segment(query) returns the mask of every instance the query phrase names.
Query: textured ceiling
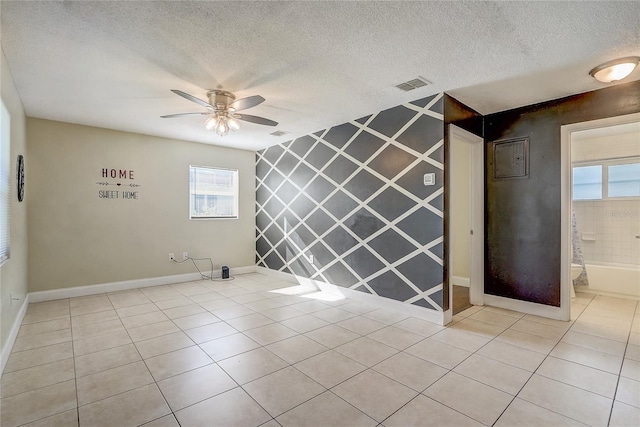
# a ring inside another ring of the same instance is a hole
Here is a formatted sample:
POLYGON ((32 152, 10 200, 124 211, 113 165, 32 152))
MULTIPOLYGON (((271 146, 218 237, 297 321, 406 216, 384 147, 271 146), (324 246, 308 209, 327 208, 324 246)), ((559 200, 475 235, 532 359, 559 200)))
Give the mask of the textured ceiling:
MULTIPOLYGON (((0 2, 2 47, 28 116, 248 149, 262 148, 444 90, 484 114, 604 87, 586 74, 594 66, 609 59, 640 54, 640 2, 188 2, 87 2, 0 2), (202 116, 161 120, 160 115, 196 111, 203 108, 169 92, 175 88, 205 99, 206 89, 223 88, 243 97, 258 94, 266 98, 265 103, 246 112, 279 121, 277 129, 244 123, 241 130, 222 138, 204 129, 202 116), (393 85, 419 76, 432 81, 432 85, 404 93, 393 85), (268 135, 275 129, 290 132, 281 138, 268 135)), ((627 80, 640 80, 640 70, 627 80)))

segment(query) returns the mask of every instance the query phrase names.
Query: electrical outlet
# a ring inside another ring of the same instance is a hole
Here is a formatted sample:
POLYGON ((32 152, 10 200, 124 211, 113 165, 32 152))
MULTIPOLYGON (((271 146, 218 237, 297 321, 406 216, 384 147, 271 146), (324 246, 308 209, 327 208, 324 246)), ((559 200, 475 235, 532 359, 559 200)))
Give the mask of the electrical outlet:
POLYGON ((188 259, 188 252, 183 252, 183 261, 188 259))
POLYGON ((174 253, 169 253, 169 260, 171 261, 175 260, 174 253))

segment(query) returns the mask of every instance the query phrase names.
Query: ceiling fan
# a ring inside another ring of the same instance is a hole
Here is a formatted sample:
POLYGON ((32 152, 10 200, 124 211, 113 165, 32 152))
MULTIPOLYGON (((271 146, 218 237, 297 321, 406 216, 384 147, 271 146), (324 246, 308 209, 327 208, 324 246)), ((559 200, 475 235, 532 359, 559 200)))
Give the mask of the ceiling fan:
POLYGON ((276 126, 279 124, 272 120, 252 115, 236 113, 236 112, 255 107, 266 100, 261 96, 256 95, 236 100, 235 94, 222 90, 211 90, 207 91, 207 97, 210 102, 205 101, 179 90, 172 89, 171 92, 183 97, 208 109, 210 111, 202 112, 179 113, 161 116, 161 118, 172 118, 193 115, 206 115, 210 116, 205 122, 205 127, 209 130, 214 130, 219 136, 225 136, 230 130, 235 131, 240 128, 238 120, 269 126, 276 126))

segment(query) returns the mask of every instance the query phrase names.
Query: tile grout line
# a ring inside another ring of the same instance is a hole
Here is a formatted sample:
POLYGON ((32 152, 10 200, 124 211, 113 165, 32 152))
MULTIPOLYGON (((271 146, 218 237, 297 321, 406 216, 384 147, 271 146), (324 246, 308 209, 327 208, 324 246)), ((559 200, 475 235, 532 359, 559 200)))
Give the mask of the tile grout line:
MULTIPOLYGON (((544 363, 550 356, 553 351, 562 340, 566 334, 570 331, 575 322, 584 312, 594 299, 592 298, 574 321, 570 321, 571 324, 558 340, 548 353, 546 354, 544 358, 535 370, 534 370, 529 378, 523 385, 515 396, 511 403, 506 407, 508 408, 513 402, 518 397, 523 400, 535 405, 543 408, 557 414, 573 420, 578 422, 582 422, 569 416, 541 406, 520 397, 519 396, 522 391, 537 372, 544 363)), ((504 410, 503 412, 498 419, 504 414, 504 410)))
MULTIPOLYGON (((279 371, 286 368, 287 367, 292 367, 296 369, 297 371, 297 368, 292 364, 287 365, 289 366, 284 367, 270 373, 260 377, 252 380, 253 381, 248 381, 250 382, 255 381, 266 376, 279 371)), ((266 345, 262 345, 258 348, 263 348, 273 354, 277 357, 279 357, 274 353, 269 350, 266 346, 272 344, 282 341, 293 337, 288 337, 290 338, 285 338, 281 340, 276 341, 272 343, 270 343, 266 345)), ((219 366, 215 360, 213 360, 213 364, 215 364, 221 368, 225 373, 225 374, 229 375, 230 378, 235 381, 237 385, 244 390, 243 386, 241 385, 226 372, 222 366, 219 366)), ((171 378, 182 374, 186 372, 189 372, 200 368, 194 368, 187 371, 183 372, 179 374, 173 375, 171 377, 167 377, 167 378, 171 378)), ((204 350, 199 345, 203 343, 195 343, 194 341, 194 346, 195 346, 199 347, 203 352, 204 350)), ((181 350, 179 348, 178 350, 174 350, 170 352, 164 353, 161 355, 168 354, 181 350)), ((219 393, 213 396, 211 396, 203 400, 206 400, 210 398, 221 394, 224 393, 224 392, 220 393, 219 393)), ((187 407, 192 406, 196 404, 201 402, 200 400, 199 402, 195 402, 192 404, 187 406, 187 407)), ((364 336, 359 336, 361 337, 356 338, 353 340, 347 342, 347 343, 363 337, 364 336)), ((127 327, 123 325, 125 329, 127 332, 128 334, 128 329, 127 327)), ((164 312, 164 310, 163 310, 158 307, 158 308, 160 312, 164 312)), ((274 322, 279 324, 282 321, 274 321, 274 322)), ((190 299, 189 296, 182 294, 185 297, 190 299)), ((333 325, 337 323, 334 322, 333 323, 329 323, 329 325, 333 325)), ((315 355, 314 356, 310 356, 307 358, 302 360, 305 360, 309 358, 314 357, 315 355)), ((157 386, 157 382, 153 376, 151 377, 153 378, 157 386)), ((123 318, 118 314, 119 319, 121 320, 123 318)), ((222 322, 227 323, 223 320, 221 319, 218 321, 222 322)), ((330 390, 324 387, 322 388, 325 388, 325 391, 329 391, 330 390)), ((123 392, 121 393, 117 393, 116 395, 125 393, 127 392, 123 392)), ((249 395, 254 401, 256 400, 250 395, 249 395)), ((356 315, 352 317, 356 317, 359 316, 357 313, 356 315)), ((333 350, 329 348, 328 348, 326 351, 333 350)), ((172 411, 172 413, 175 417, 175 412, 172 411)), ((161 336, 165 336, 170 334, 163 334, 165 335, 161 335, 161 336)), ((158 337, 151 337, 153 338, 149 338, 149 339, 153 339, 158 337)), ((297 333, 297 335, 302 335, 304 334, 297 333)), ((183 331, 180 327, 182 333, 184 333, 184 329, 183 331)), ((134 344, 135 347, 135 341, 134 343, 132 339, 132 343, 134 344)), ((205 342, 209 342, 214 340, 210 340, 209 341, 205 341, 205 342)), ((296 305, 294 304, 289 304, 288 306, 292 305, 296 305)), ((346 357, 352 360, 354 359, 352 359, 347 356, 346 357)), ((141 360, 143 361, 145 360, 141 357, 141 360)), ((306 376, 307 375, 302 372, 301 373, 306 376)), ((266 409, 264 410, 270 415, 266 409)), ((238 331, 237 333, 243 333, 239 331, 238 331)), ((162 390, 158 387, 160 390, 162 394, 162 390)), ((155 303, 154 301, 150 301, 155 304, 155 303)), ((307 401, 300 403, 302 404, 306 402, 307 401)), ((272 417, 273 420, 276 420, 274 419, 276 418, 272 417)), ((196 303, 194 304, 198 305, 200 304, 196 303)), ((326 308, 329 309, 333 307, 331 307, 326 308)), ((211 313, 211 312, 207 310, 207 312, 211 313)), ((147 313, 144 313, 140 315, 143 315, 147 313)), ((304 313, 300 314, 302 315, 306 314, 304 313)), ((172 321, 174 320, 172 319, 168 319, 172 321)), ((107 397, 105 399, 110 397, 113 397, 111 396, 107 397)), ((139 325, 142 326, 147 326, 145 325, 139 325)), ((247 352, 242 352, 244 353, 239 353, 242 354, 247 352)), ((145 367, 146 365, 146 360, 145 362, 145 367)), ((153 322, 156 323, 160 323, 158 322, 153 322)), ((218 337, 221 338, 225 338, 223 337, 218 337)), ((185 408, 181 408, 181 409, 185 409, 186 407, 185 408)), ((214 323, 218 323, 220 322, 216 322, 214 323)), ((140 355, 138 350, 138 354, 140 355)), ((233 357, 235 356, 231 356, 229 357, 233 357)), ((136 363, 138 362, 134 362, 132 363, 136 363)), ((366 369, 370 369, 372 368, 368 368, 366 369)), ((104 399, 100 399, 100 400, 104 400, 104 399)), ((259 406, 259 404, 257 401, 256 404, 257 402, 259 406)), ((285 413, 288 412, 287 410, 285 413)), ((395 355, 396 354, 398 353, 393 354, 395 355)), ((116 313, 117 315, 117 310, 116 313)), ((132 316, 127 316, 130 317, 132 316)), ((238 316, 241 317, 243 316, 238 316)), ((300 316, 295 316, 298 317, 300 316)), ((95 322, 98 323, 100 322, 95 322)), ((131 339, 130 335, 129 336, 131 339)), ((141 340, 144 341, 146 340, 141 340)), ((136 349, 137 351, 137 346, 136 349)), ((164 398, 164 393, 163 396, 164 398)), ((166 397, 165 400, 166 402, 166 397)), ((261 404, 260 406, 262 407, 261 404)), ((298 406, 300 405, 295 405, 298 406)), ((276 308, 278 308, 277 306, 276 308)), ((192 327, 191 329, 193 329, 192 327)), ((255 329, 254 327, 253 329, 255 329)), ((217 337, 216 339, 218 339, 217 337)), ((321 344, 320 342, 319 344, 321 344)), ((393 355, 392 356, 389 357, 392 357, 393 355)), ((249 394, 248 392, 247 394, 249 394)), ((315 395, 314 397, 316 397, 315 395)), ((281 413, 280 415, 282 415, 281 413)), ((156 306, 157 308, 157 305, 156 306)), ((205 353, 206 355, 206 352, 205 353)), ((148 367, 147 368, 148 370, 148 367)), ((315 383, 315 380, 314 381, 315 383)), ((246 393, 246 390, 245 391, 246 393)))
POLYGON ((71 300, 69 297, 68 301, 69 307, 70 325, 71 341, 73 362, 74 374, 74 378, 76 401, 76 419, 79 427, 81 425, 80 422, 79 400, 78 389, 78 379, 76 367, 76 361, 74 341, 73 332, 73 324, 71 312, 71 300))
MULTIPOLYGON (((217 339, 223 338, 226 336, 216 338, 212 340, 206 341, 199 343, 195 342, 192 338, 187 335, 188 338, 193 342, 195 347, 197 347, 212 360, 211 364, 204 366, 208 366, 212 364, 216 365, 223 372, 235 383, 237 387, 235 388, 240 388, 259 406, 265 411, 265 413, 272 417, 270 419, 275 421, 275 418, 271 416, 271 414, 256 401, 250 394, 246 392, 243 387, 239 384, 237 380, 230 375, 223 367, 218 364, 218 362, 213 359, 205 350, 200 347, 201 344, 208 342, 213 341, 217 339)), ((181 410, 183 410, 187 408, 202 402, 204 401, 220 395, 229 391, 231 390, 227 390, 225 391, 224 391, 208 397, 202 400, 195 402, 180 409, 181 410)), ((195 304, 202 308, 208 313, 210 313, 220 320, 218 321, 220 322, 213 322, 216 323, 222 322, 228 325, 228 323, 221 319, 216 316, 210 311, 203 307, 198 303, 192 300, 189 296, 182 294, 184 296, 195 304)), ((156 384, 167 404, 175 420, 180 424, 175 412, 168 403, 161 388, 157 385, 157 381, 156 380, 156 384)), ((173 375, 164 379, 172 378, 185 373, 193 371, 203 367, 197 367, 199 368, 194 368, 186 371, 179 374, 173 375)), ((184 330, 177 325, 176 326, 180 331, 186 335, 185 330, 184 330)), ((168 354, 169 354, 173 352, 179 351, 180 349, 165 353, 161 355, 168 354)), ((163 310, 158 307, 160 311, 164 313, 164 310, 163 310)), ((241 333, 241 332, 236 330, 236 333, 241 333)), ((175 324, 171 318, 170 321, 175 324)), ((232 327, 234 326, 229 325, 230 326, 235 330, 236 329, 232 327)), ((262 348, 265 346, 262 346, 258 348, 262 348)), ((153 377, 155 382, 155 376, 154 378, 152 374, 152 376, 153 377)), ((235 334, 230 334, 230 335, 234 335, 235 334)), ((191 328, 189 329, 193 329, 195 328, 191 328)), ((146 366, 146 362, 145 360, 145 364, 146 366)), ((264 349, 267 350, 268 352, 268 349, 264 349)), ((229 297, 224 297, 227 298, 229 297)), ((182 316, 185 317, 187 316, 182 316)), ((207 325, 202 325, 205 326, 207 325)), ((164 334, 167 335, 169 334, 164 334)), ((152 339, 154 338, 149 338, 152 339)), ((235 356, 230 356, 233 357, 235 356)))
MULTIPOLYGON (((572 324, 565 332, 545 357, 519 391, 512 401, 520 395, 520 393, 533 377, 537 372, 544 362, 551 356, 551 352, 562 342, 562 338, 569 332, 577 320, 578 320, 591 304, 596 297, 590 299, 589 303, 585 305, 585 307, 578 316, 572 323, 572 324)), ((545 409, 547 410, 578 422, 582 422, 565 414, 562 414, 558 412, 548 408, 546 408, 528 400, 524 399, 521 397, 519 398, 529 403, 545 409)), ((551 380, 592 393, 597 394, 588 390, 583 389, 574 385, 569 384, 562 381, 555 380, 551 380)), ((612 398, 610 413, 613 406, 614 401, 612 398)), ((511 404, 511 402, 504 410, 503 415, 506 410, 511 404)), ((542 377, 547 378, 546 376, 541 375, 542 377)))
MULTIPOLYGON (((497 337, 501 335, 508 330, 520 320, 523 320, 527 314, 524 314, 518 318, 518 320, 505 329, 499 334, 490 339, 489 341, 473 352, 463 360, 451 369, 450 368, 449 372, 453 372, 464 377, 477 382, 484 385, 507 394, 511 394, 503 391, 493 386, 474 379, 462 374, 453 371, 455 368, 463 363, 473 355, 492 342, 496 340, 497 337)), ((522 390, 530 380, 539 368, 549 356, 551 352, 557 345, 557 344, 561 342, 562 337, 571 329, 571 325, 563 334, 551 350, 547 353, 542 361, 538 366, 535 371, 531 372, 531 374, 525 383, 521 386, 519 390, 513 397, 508 405, 504 409, 493 424, 495 424, 506 411, 512 404, 519 395, 522 390)), ((473 315, 485 310, 488 306, 484 306, 480 309, 475 311, 464 319, 470 319, 473 315)), ((486 337, 482 335, 473 333, 474 332, 462 330, 462 332, 466 332, 477 336, 486 337)), ((548 325, 544 323, 541 323, 530 320, 531 321, 543 325, 547 327, 553 327, 553 325, 548 325)), ((538 335, 532 334, 522 331, 514 330, 519 332, 524 333, 538 337, 538 335)), ((489 322, 484 322, 480 320, 472 319, 478 322, 485 323, 489 322)), ((470 418, 470 415, 462 414, 470 418)), ((450 408, 449 406, 445 405, 449 408, 455 410, 454 408, 450 408)), ((560 414, 559 415, 565 416, 567 415, 560 414)), ((557 413, 557 412, 549 410, 552 412, 557 413)), ((499 324, 494 326, 500 326, 499 324)), ((574 323, 573 321, 569 323, 574 323)), ((546 338, 545 336, 541 338, 546 338)), ((493 312, 489 310, 491 313, 493 312)), ((457 348, 459 347, 453 346, 457 348)), ((442 404, 442 402, 438 402, 442 404)), ((550 409, 544 408, 548 410, 550 409)), ((479 420, 475 420, 479 422, 479 420)), ((498 314, 500 313, 495 313, 498 314)), ((454 322, 457 323, 459 322, 454 322)), ((500 362, 503 363, 505 362, 500 362)), ((528 402, 531 403, 533 402, 528 402)), ((535 405, 538 406, 540 405, 535 405)), ((571 417, 566 417, 569 418, 571 417)))
MULTIPOLYGON (((49 347, 53 345, 63 344, 69 342, 72 344, 72 356, 73 354, 73 342, 71 317, 69 312, 69 328, 66 328, 55 331, 48 331, 44 333, 62 331, 69 329, 72 341, 66 341, 45 346, 37 347, 32 349, 22 350, 25 351, 34 350, 49 347)), ((67 379, 50 384, 34 388, 13 395, 1 397, 4 399, 35 391, 42 388, 58 385, 71 380, 72 379, 67 379)), ((51 362, 44 363, 13 371, 8 373, 14 373, 33 368, 48 365, 69 359, 69 357, 51 362)), ((69 410, 67 410, 60 412, 55 412, 38 419, 27 422, 32 423, 64 413, 69 410)), ((66 316, 38 322, 29 323, 29 325, 63 319, 67 318, 66 316)), ((73 379, 75 384, 75 360, 73 360, 74 367, 73 369, 74 377, 73 379)), ((76 387, 76 403, 77 401, 77 385, 76 387)), ((33 337, 40 334, 34 334, 33 337)), ((59 301, 63 301, 66 299, 58 300, 59 301)), ((14 354, 13 350, 10 354, 14 354)), ((20 352, 14 352, 19 354, 20 352)))
MULTIPOLYGON (((335 325, 357 335, 357 337, 352 339, 333 348, 328 348, 320 353, 315 354, 300 360, 295 363, 298 363, 307 360, 311 358, 330 351, 336 348, 350 343, 363 337, 368 338, 373 341, 382 345, 388 345, 383 342, 372 339, 368 336, 378 331, 392 326, 396 327, 397 324, 407 319, 396 320, 396 321, 392 323, 380 322, 384 324, 382 328, 372 331, 367 334, 363 335, 357 332, 344 328, 337 323, 351 319, 362 318, 373 320, 365 316, 375 310, 358 313, 357 311, 356 313, 346 310, 344 310, 354 315, 349 318, 333 322, 329 322, 329 324, 318 328, 312 329, 303 333, 293 330, 296 334, 292 337, 288 337, 274 341, 264 345, 260 344, 259 349, 264 349, 275 355, 276 357, 280 357, 271 350, 267 348, 267 346, 273 344, 302 335, 309 339, 319 343, 321 345, 325 345, 320 342, 306 336, 305 334, 315 330, 324 328, 325 327, 335 325)), ((442 329, 433 333, 428 336, 424 336, 420 334, 415 334, 420 336, 420 340, 417 342, 403 349, 392 347, 395 351, 395 353, 383 359, 375 364, 371 366, 366 366, 364 371, 359 372, 346 379, 335 385, 330 388, 327 388, 321 384, 318 384, 325 390, 320 393, 302 402, 282 413, 277 416, 283 415, 297 407, 304 404, 313 399, 323 394, 328 391, 359 411, 366 415, 370 418, 370 416, 361 410, 360 410, 347 401, 343 399, 332 391, 332 389, 346 381, 360 374, 369 370, 373 370, 377 372, 374 367, 395 356, 406 351, 407 349, 419 344, 437 334, 443 330, 446 330, 447 328, 442 329)), ((417 393, 417 395, 415 396, 391 414, 385 420, 392 416, 418 397, 418 396, 423 395, 423 392, 456 368, 470 357, 476 354, 483 348, 491 343, 491 342, 496 341, 497 337, 501 335, 508 330, 520 320, 524 319, 524 315, 517 320, 509 326, 505 328, 502 332, 497 335, 493 336, 488 342, 484 344, 474 351, 455 366, 452 369, 444 368, 448 370, 446 373, 422 391, 417 391, 407 386, 401 382, 382 373, 378 373, 381 375, 404 386, 417 393)), ((544 362, 549 358, 552 351, 561 343, 563 338, 570 331, 577 321, 579 319, 587 312, 587 308, 595 301, 595 296, 587 303, 578 316, 564 332, 560 338, 556 342, 550 351, 545 354, 543 360, 538 366, 531 374, 529 378, 511 400, 510 402, 501 413, 498 417, 494 423, 498 421, 502 416, 507 409, 511 406, 520 393, 538 371, 544 362)), ((200 343, 194 342, 194 346, 198 347, 204 353, 212 360, 212 364, 216 365, 227 375, 235 382, 235 384, 251 397, 254 402, 263 409, 266 413, 270 415, 273 421, 277 422, 276 417, 271 416, 271 414, 264 408, 245 390, 243 385, 241 385, 232 377, 219 365, 218 366, 218 361, 214 360, 207 352, 202 349, 201 344, 209 342, 229 336, 229 335, 220 337, 200 343)), ((73 325, 72 318, 74 317, 69 314, 70 324, 71 341, 74 369, 74 381, 76 385, 76 415, 79 423, 78 387, 77 382, 78 378, 77 375, 75 348, 74 344, 75 340, 73 336, 73 325)), ((615 397, 617 393, 618 387, 620 380, 622 368, 624 363, 625 357, 629 348, 630 340, 629 342, 632 326, 627 334, 627 338, 625 346, 625 351, 622 357, 622 363, 619 369, 617 377, 616 390, 615 388, 614 397, 610 399, 612 403, 609 411, 609 416, 608 420, 610 422, 615 401, 615 397)), ((117 316, 121 326, 122 326, 127 333, 127 335, 132 343, 136 349, 137 353, 140 358, 145 364, 146 369, 150 374, 150 371, 147 365, 145 360, 142 356, 137 348, 136 343, 132 340, 127 327, 123 325, 122 318, 119 313, 115 309, 112 304, 108 294, 103 294, 106 295, 117 316)), ((255 381, 266 376, 282 370, 288 367, 292 367, 305 376, 309 378, 306 374, 297 368, 294 363, 290 363, 285 360, 288 365, 284 367, 265 375, 247 382, 245 385, 253 381, 255 381)), ((314 317, 313 312, 309 313, 305 312, 301 312, 300 315, 291 318, 275 321, 271 324, 276 324, 287 327, 281 323, 284 321, 294 319, 297 317, 308 315, 314 317)), ((175 413, 168 404, 168 402, 164 396, 164 394, 158 385, 158 382, 152 374, 151 376, 154 381, 154 383, 161 393, 163 397, 165 402, 169 408, 174 418, 175 418, 175 413)), ((243 333, 248 330, 242 331, 236 330, 233 326, 228 323, 227 324, 227 320, 231 320, 244 316, 236 316, 238 317, 233 317, 226 320, 220 318, 220 322, 222 322, 229 326, 235 330, 237 334, 241 334, 247 336, 243 333)), ((151 300, 147 295, 139 289, 135 289, 143 294, 144 294, 147 299, 158 308, 159 312, 164 314, 164 310, 160 309, 156 304, 156 301, 151 300)), ((473 335, 482 337, 486 338, 487 336, 465 330, 460 330, 461 332, 465 332, 473 335)), ((182 296, 190 300, 193 304, 201 307, 200 304, 194 301, 188 296, 180 292, 181 296, 182 296)), ((537 322, 534 320, 528 320, 536 323, 551 328, 555 328, 555 325, 549 325, 543 322, 537 322)), ((252 289, 247 294, 265 292, 269 290, 262 290, 252 289)), ((193 368, 179 374, 173 375, 166 378, 171 378, 194 370, 200 368, 193 368)), ((177 326, 174 321, 176 319, 168 319, 181 331, 179 332, 185 333, 185 330, 177 326)), ((288 303, 280 308, 290 307, 295 308, 296 303, 288 303)), ((493 323, 485 322, 481 320, 471 319, 476 322, 485 323, 489 325, 498 326, 502 325, 494 325, 493 323)), ((561 414, 555 411, 542 407, 543 408, 549 411, 571 419, 572 418, 566 415, 561 414)), ((566 384, 570 386, 590 392, 590 391, 564 382, 559 380, 560 383, 566 384)), ((325 310, 333 309, 341 307, 338 305, 331 305, 324 309, 325 310)), ((348 359, 353 361, 357 363, 361 363, 356 360, 339 352, 337 352, 348 359)), ((472 315, 484 310, 487 307, 484 307, 467 317, 464 319, 469 319, 472 315)), ((503 391, 480 381, 478 381, 479 383, 495 389, 501 391, 503 391)), ((243 354, 251 350, 246 351, 238 354, 221 360, 225 360, 229 358, 234 357, 238 355, 243 354)), ((529 334, 528 332, 518 331, 524 334, 527 334, 535 336, 540 336, 535 334, 529 334)), ((226 392, 222 392, 203 400, 206 400, 219 395, 226 392)), ((452 408, 451 409, 469 418, 472 418, 452 408)), ((71 311, 70 302, 71 299, 67 299, 67 304, 69 304, 69 311, 71 311)), ((87 313, 82 315, 76 316, 76 317, 89 315, 95 313, 87 313)), ((180 349, 165 353, 161 354, 168 354, 180 350, 180 349)), ((239 303, 235 302, 240 306, 245 307, 244 303, 239 303)), ((263 326, 256 326, 258 327, 247 329, 249 330, 259 328, 263 326)), ((408 333, 413 333, 413 332, 403 329, 402 330, 408 333)), ((262 312, 256 312, 249 315, 256 314, 262 314, 262 312)), ((204 309, 209 313, 213 314, 215 316, 210 310, 204 309)), ((638 316, 634 310, 634 318, 638 316)), ((57 319, 50 319, 52 320, 42 321, 43 322, 52 321, 57 319)), ((197 403, 200 403, 201 401, 188 405, 191 406, 197 403)), ((209 292, 216 292, 212 289, 209 289, 209 292)), ((528 402, 536 406, 540 406, 534 403, 528 402)), ((313 382, 318 383, 312 378, 310 378, 313 382)), ((100 322, 93 322, 88 324, 97 323, 102 323, 100 322)), ((223 297, 227 299, 231 299, 231 297, 225 297, 223 297)), ((470 378, 462 374, 458 374, 468 378, 470 378)), ((192 282, 186 282, 189 283, 197 283, 194 281, 192 282)), ((41 323, 39 322, 35 322, 31 324, 41 323)), ((150 324, 159 323, 160 322, 154 322, 150 324)), ((160 336, 165 336, 169 334, 164 334, 160 336)), ((153 337, 149 339, 159 338, 157 337, 153 337)), ((61 343, 52 344, 52 345, 62 344, 61 343)), ((417 359, 426 360, 419 357, 417 359)), ((577 364, 588 367, 587 365, 577 364)), ((122 392, 117 394, 127 393, 126 392, 122 392)), ((113 396, 110 396, 103 399, 106 399, 113 396)), ((193 341, 189 336, 189 338, 193 343, 193 341)), ((592 368, 595 369, 602 371, 597 368, 592 368)), ((471 380, 476 381, 472 377, 471 380)), ((46 418, 53 415, 50 415, 44 418, 46 418)), ((636 310, 637 308, 637 302, 636 304, 636 310)), ((185 315, 180 317, 186 317, 185 315)), ((42 347, 48 347, 47 345, 42 347)), ((41 364, 36 366, 42 366, 41 364)), ((449 406, 442 404, 445 406, 449 407, 449 406)), ((167 415, 163 415, 161 418, 167 415)), ((145 422, 154 421, 152 420, 148 421, 145 422)), ((145 313, 139 314, 144 315, 145 313)), ((145 325, 139 325, 142 326, 147 326, 145 325)), ((379 423, 381 426, 382 422, 379 423)), ((276 307, 275 309, 281 307, 276 307)), ((102 310, 102 312, 107 310, 102 310)), ((325 319, 317 318, 323 320, 325 319)), ((457 346, 452 346, 457 348, 457 346)), ((425 397, 429 398, 428 396, 425 397)), ((432 362, 426 361, 432 363, 432 362)))
MULTIPOLYGON (((216 361, 210 356, 213 361, 213 363, 221 369, 231 380, 235 382, 238 388, 242 389, 243 392, 264 411, 267 415, 271 417, 271 420, 267 421, 266 422, 261 424, 261 425, 272 420, 273 422, 274 420, 277 424, 277 421, 274 416, 271 415, 267 409, 262 406, 253 396, 244 389, 243 385, 242 385, 228 372, 224 369, 224 367, 219 365, 217 361, 216 361)), ((260 346, 260 347, 237 354, 237 355, 231 356, 228 359, 236 356, 240 354, 244 354, 250 351, 256 350, 256 349, 260 348, 265 350, 268 351, 276 356, 276 357, 280 358, 279 356, 275 355, 275 353, 269 351, 270 350, 266 348, 266 346, 259 343, 254 340, 251 340, 261 345, 260 346)), ((245 385, 251 382, 264 377, 273 373, 281 370, 293 365, 289 364, 288 366, 284 367, 265 375, 248 382, 245 385)), ((219 393, 213 396, 209 396, 209 397, 186 407, 181 409, 184 409, 188 407, 189 407, 201 402, 212 398, 228 391, 230 390, 221 393, 219 393)), ((205 350, 200 347, 200 344, 216 340, 217 339, 223 338, 225 337, 220 337, 215 339, 201 343, 196 343, 196 344, 204 353, 208 355, 208 354, 205 350)), ((224 320, 220 319, 221 322, 223 322, 234 329, 238 333, 242 334, 245 336, 243 332, 238 330, 231 325, 230 325, 224 320)), ((244 307, 245 307, 245 305, 240 303, 239 304, 244 307)), ((280 323, 278 322, 274 322, 278 324, 280 323)), ((224 296, 226 297, 224 298, 230 298, 228 297, 224 296)), ((262 326, 258 326, 257 328, 258 328, 262 326)), ((215 316, 215 314, 211 313, 212 314, 215 316)), ((253 293, 255 292, 251 292, 249 293, 253 293)), ((232 319, 228 319, 226 320, 230 320, 232 319)), ((229 335, 233 335, 235 334, 231 334, 229 335)), ((222 359, 222 360, 226 360, 226 359, 222 359)), ((247 338, 251 339, 250 337, 247 338)), ((208 309, 207 312, 209 312, 208 309)), ((241 317, 243 316, 238 316, 241 317)), ((262 325, 265 326, 267 325, 262 325)))
POLYGON ((629 347, 631 334, 631 330, 633 329, 633 320, 638 316, 637 311, 639 303, 636 300, 636 305, 634 309, 634 314, 632 318, 632 324, 628 333, 627 337, 627 341, 625 346, 625 350, 622 357, 622 362, 618 373, 618 377, 616 383, 616 385, 612 399, 612 404, 609 413, 608 422, 608 426, 611 422, 611 418, 613 414, 613 409, 615 405, 617 393, 618 393, 618 389, 620 382, 622 370, 624 366, 625 358, 629 347))
MULTIPOLYGON (((120 322, 131 342, 141 360, 144 364, 145 368, 153 380, 156 387, 160 393, 166 405, 173 417, 177 420, 173 411, 157 382, 156 378, 154 377, 145 360, 140 353, 131 336, 128 329, 122 322, 122 318, 116 309, 116 314, 120 322)), ((143 386, 135 388, 135 389, 116 394, 116 395, 125 393, 147 386, 143 384, 143 386)), ((107 295, 107 297, 114 308, 111 298, 107 295)), ((109 396, 100 400, 104 400, 114 396, 109 396)), ((143 424, 145 424, 154 420, 148 420, 143 424)), ((157 305, 147 297, 152 304, 157 305)), ((169 415, 165 414, 158 418, 161 418, 167 415, 169 415)), ((138 290, 141 288, 135 288, 138 290)), ((80 424, 79 427, 83 427, 80 424)), ((128 308, 126 307, 120 307, 123 308, 128 308)), ((141 290, 140 292, 144 294, 141 290)), ((161 309, 158 307, 159 311, 161 309)))
MULTIPOLYGON (((463 363, 468 359, 494 340, 499 334, 498 334, 476 350, 472 352, 464 349, 460 349, 470 353, 470 355, 466 357, 453 367, 450 369, 434 363, 435 365, 445 369, 448 371, 423 390, 419 392, 415 397, 408 402, 403 405, 391 414, 380 423, 381 424, 410 403, 410 402, 414 400, 419 396, 423 396, 434 401, 468 418, 483 424, 481 421, 474 418, 469 415, 465 414, 450 406, 442 402, 436 400, 424 394, 424 390, 425 391, 443 378, 450 373, 454 373, 462 376, 476 382, 504 393, 504 391, 498 389, 488 384, 484 384, 484 383, 454 371, 455 368, 463 363)), ((412 347, 433 336, 449 328, 446 326, 442 330, 435 332, 417 343, 407 348, 412 347)), ((484 310, 487 306, 484 306, 470 315, 464 318, 463 320, 468 319, 474 314, 484 310)), ((471 334, 475 336, 479 336, 485 338, 485 336, 462 330, 460 331, 471 334)), ((450 344, 445 343, 443 344, 449 345, 455 348, 460 348, 450 344)), ((505 407, 505 411, 511 404, 513 400, 505 407)), ((417 356, 413 356, 422 360, 426 360, 417 356)), ((506 328, 503 332, 507 330, 510 328, 506 328)), ((502 414, 495 420, 499 419, 502 414)), ((481 322, 479 319, 475 321, 481 322)), ((481 323, 487 323, 486 321, 481 323)), ((432 363, 432 362, 426 361, 432 363)))
MULTIPOLYGON (((495 341, 497 337, 501 335, 508 330, 518 321, 524 318, 524 315, 517 319, 512 325, 506 328, 499 334, 493 337, 486 343, 481 346, 470 354, 449 370, 449 372, 433 383, 427 389, 436 383, 448 374, 452 372, 456 374, 460 375, 471 380, 504 393, 509 394, 491 385, 487 384, 454 371, 455 368, 459 366, 483 348, 490 344, 491 342, 495 341)), ((512 396, 513 397, 509 403, 508 403, 500 414, 492 424, 493 426, 497 422, 504 413, 511 405, 516 398, 519 392, 512 396)), ((434 399, 431 399, 463 415, 480 423, 481 424, 485 424, 482 422, 474 418, 469 415, 463 413, 445 404, 434 399)), ((483 311, 490 306, 484 306, 462 320, 470 319, 473 315, 483 311)), ((486 337, 472 332, 462 330, 462 332, 466 332, 476 336, 486 337)), ((486 323, 488 322, 483 322, 479 320, 471 319, 478 322, 486 323)), ((526 381, 525 383, 520 390, 526 385, 526 381)), ((532 374, 529 378, 533 377, 533 372, 532 374)), ((420 393, 421 395, 426 389, 420 393)), ((455 346, 451 347, 459 348, 455 346)), ((424 395, 429 398, 431 397, 424 395)), ((499 324, 495 326, 500 326, 499 324)))

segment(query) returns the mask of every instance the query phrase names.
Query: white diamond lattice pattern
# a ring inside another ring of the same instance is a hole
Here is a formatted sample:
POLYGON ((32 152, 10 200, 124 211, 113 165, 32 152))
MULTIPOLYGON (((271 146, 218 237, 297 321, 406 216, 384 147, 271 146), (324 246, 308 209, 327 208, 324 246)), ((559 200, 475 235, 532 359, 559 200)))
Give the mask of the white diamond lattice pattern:
POLYGON ((256 154, 256 263, 260 266, 436 310, 442 311, 443 279, 443 230, 444 126, 442 110, 443 94, 433 96, 399 106, 282 144, 262 150, 256 154), (425 186, 423 180, 424 173, 435 173, 436 185, 425 186))

